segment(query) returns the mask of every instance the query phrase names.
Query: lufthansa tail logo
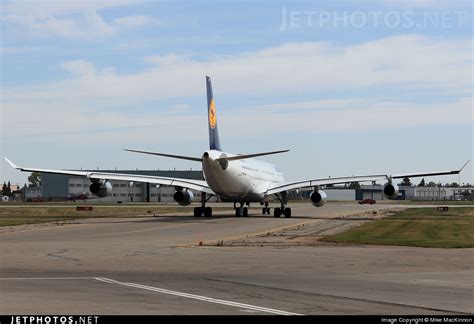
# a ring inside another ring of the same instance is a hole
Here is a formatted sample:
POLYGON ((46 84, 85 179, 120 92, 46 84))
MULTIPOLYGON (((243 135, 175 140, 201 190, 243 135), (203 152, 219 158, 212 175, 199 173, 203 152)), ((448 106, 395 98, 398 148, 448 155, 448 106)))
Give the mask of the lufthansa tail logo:
POLYGON ((211 101, 209 107, 209 125, 213 130, 216 126, 216 110, 215 106, 214 99, 211 99, 211 101))

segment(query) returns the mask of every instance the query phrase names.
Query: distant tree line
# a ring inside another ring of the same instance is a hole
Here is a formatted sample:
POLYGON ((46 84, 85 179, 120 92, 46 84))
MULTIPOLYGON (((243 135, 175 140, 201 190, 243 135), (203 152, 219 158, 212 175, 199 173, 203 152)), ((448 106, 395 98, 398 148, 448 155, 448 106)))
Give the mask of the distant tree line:
MULTIPOLYGON (((441 184, 443 183, 436 183, 432 181, 431 181, 426 184, 424 178, 422 178, 422 179, 418 185, 418 187, 441 187, 462 188, 467 188, 471 187, 471 183, 466 183, 461 185, 456 182, 441 184)), ((405 177, 400 184, 402 186, 412 186, 412 184, 409 178, 405 177)))
POLYGON ((8 185, 5 181, 2 188, 2 196, 6 196, 10 197, 12 194, 10 181, 8 181, 8 185))

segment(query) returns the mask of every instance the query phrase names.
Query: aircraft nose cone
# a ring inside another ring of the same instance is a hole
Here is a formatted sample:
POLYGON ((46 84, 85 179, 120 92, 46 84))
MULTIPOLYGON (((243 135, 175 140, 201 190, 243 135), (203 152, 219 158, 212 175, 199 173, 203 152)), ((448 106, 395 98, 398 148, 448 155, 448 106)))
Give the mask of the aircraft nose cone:
POLYGON ((201 156, 205 159, 209 158, 209 153, 208 152, 204 152, 203 156, 201 156))

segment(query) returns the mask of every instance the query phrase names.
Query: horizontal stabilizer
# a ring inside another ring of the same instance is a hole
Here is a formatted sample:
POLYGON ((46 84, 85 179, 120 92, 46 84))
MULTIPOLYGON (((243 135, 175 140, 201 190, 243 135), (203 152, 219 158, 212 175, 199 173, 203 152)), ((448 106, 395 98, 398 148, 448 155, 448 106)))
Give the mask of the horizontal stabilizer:
POLYGON ((247 159, 262 156, 276 154, 282 153, 289 152, 289 150, 281 150, 279 151, 267 152, 251 154, 244 155, 240 155, 229 157, 228 157, 217 159, 215 160, 225 160, 229 161, 247 159))
POLYGON ((139 150, 123 149, 126 151, 137 153, 147 154, 161 156, 179 159, 195 161, 200 162, 202 162, 202 159, 200 158, 185 156, 175 155, 160 153, 156 152, 140 151, 139 150))

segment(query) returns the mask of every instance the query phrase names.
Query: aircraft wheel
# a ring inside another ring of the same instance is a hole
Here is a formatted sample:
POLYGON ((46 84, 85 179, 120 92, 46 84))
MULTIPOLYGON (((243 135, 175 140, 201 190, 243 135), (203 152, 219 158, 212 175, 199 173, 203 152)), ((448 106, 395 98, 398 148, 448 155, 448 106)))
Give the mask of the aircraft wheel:
POLYGON ((236 217, 240 217, 240 207, 237 207, 235 210, 235 215, 236 217))
POLYGON ((277 218, 281 216, 281 209, 277 207, 278 208, 274 208, 274 217, 277 218))
POLYGON ((262 215, 265 215, 267 212, 267 208, 263 207, 265 208, 262 208, 262 215))
POLYGON ((291 218, 291 208, 285 208, 284 213, 285 218, 291 218))
POLYGON ((212 209, 211 207, 208 207, 204 208, 204 216, 207 217, 211 217, 212 215, 212 209))
POLYGON ((270 215, 271 213, 270 207, 267 207, 267 214, 270 215))
POLYGON ((200 207, 195 207, 194 210, 194 217, 201 217, 202 215, 202 208, 200 207))
POLYGON ((248 216, 248 209, 249 208, 245 207, 243 209, 243 216, 246 217, 248 216))

